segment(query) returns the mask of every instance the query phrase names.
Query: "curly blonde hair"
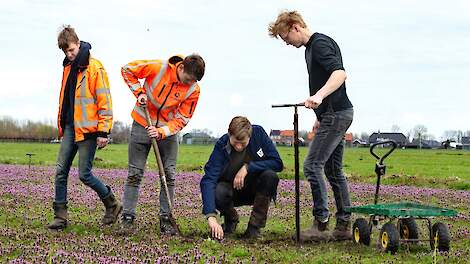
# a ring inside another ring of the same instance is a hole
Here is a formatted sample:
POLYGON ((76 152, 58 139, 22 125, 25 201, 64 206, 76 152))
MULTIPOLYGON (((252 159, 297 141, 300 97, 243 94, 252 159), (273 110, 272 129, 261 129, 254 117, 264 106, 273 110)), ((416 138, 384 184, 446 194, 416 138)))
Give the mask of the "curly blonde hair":
POLYGON ((295 11, 282 11, 278 16, 276 21, 270 24, 268 28, 269 32, 269 35, 274 38, 278 38, 280 34, 284 33, 289 31, 293 24, 297 24, 301 26, 303 28, 307 28, 307 26, 299 12, 295 11))

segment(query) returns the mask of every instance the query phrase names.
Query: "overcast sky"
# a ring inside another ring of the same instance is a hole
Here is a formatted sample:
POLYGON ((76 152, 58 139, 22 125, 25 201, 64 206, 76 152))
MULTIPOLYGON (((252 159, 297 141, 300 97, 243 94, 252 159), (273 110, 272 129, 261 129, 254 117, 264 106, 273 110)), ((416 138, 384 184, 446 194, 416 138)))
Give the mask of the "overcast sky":
MULTIPOLYGON (((236 115, 245 115, 254 123, 262 125, 269 133, 269 129, 292 129, 292 109, 272 109, 271 104, 303 102, 308 95, 308 80, 303 48, 296 49, 268 36, 267 25, 274 20, 282 9, 298 10, 304 17, 312 32, 321 32, 334 38, 342 50, 344 65, 348 75, 347 91, 355 109, 355 119, 349 131, 356 133, 380 131, 387 132, 396 124, 404 134, 418 124, 425 125, 438 140, 445 130, 470 130, 470 50, 470 0, 428 1, 399 0, 393 1, 311 1, 246 0, 231 1, 201 0, 171 1, 22 1, 11 1, 0 1, 0 79, 3 83, 0 92, 0 116, 43 121, 56 120, 64 54, 57 47, 57 34, 62 24, 70 24, 75 27, 80 39, 91 43, 93 56, 102 61, 109 77, 113 102, 114 119, 131 123, 130 115, 135 99, 120 76, 120 67, 131 61, 139 59, 165 59, 175 54, 199 53, 206 60, 206 73, 201 83, 201 96, 193 118, 184 130, 209 128, 215 137, 226 132, 229 120, 236 115)), ((314 121, 314 111, 303 109, 299 112, 300 130, 310 130, 314 121)))

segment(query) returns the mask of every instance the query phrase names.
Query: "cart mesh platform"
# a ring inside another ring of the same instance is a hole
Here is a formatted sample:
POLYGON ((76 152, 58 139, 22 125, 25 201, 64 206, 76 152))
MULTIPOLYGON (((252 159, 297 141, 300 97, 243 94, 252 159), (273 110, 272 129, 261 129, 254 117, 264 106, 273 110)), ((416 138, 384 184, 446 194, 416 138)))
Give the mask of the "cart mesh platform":
POLYGON ((350 207, 345 208, 346 212, 351 212, 363 214, 379 215, 383 216, 394 217, 426 217, 441 216, 452 217, 457 215, 457 211, 450 209, 448 209, 430 206, 418 204, 419 203, 403 202, 398 203, 393 203, 381 204, 369 205, 350 207))

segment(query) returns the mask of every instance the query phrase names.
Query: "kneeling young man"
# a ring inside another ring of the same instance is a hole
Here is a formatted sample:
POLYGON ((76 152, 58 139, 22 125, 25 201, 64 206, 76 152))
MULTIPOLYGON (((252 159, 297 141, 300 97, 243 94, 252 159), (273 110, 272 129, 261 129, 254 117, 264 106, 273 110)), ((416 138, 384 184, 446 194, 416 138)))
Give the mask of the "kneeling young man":
POLYGON ((246 117, 236 116, 231 121, 227 133, 218 140, 210 157, 204 168, 205 173, 200 183, 203 205, 203 213, 207 218, 211 234, 214 238, 221 239, 226 235, 234 232, 239 221, 238 214, 234 207, 245 205, 253 205, 252 211, 247 228, 242 237, 247 238, 259 238, 261 228, 265 227, 270 200, 276 195, 279 179, 276 173, 281 171, 283 167, 282 161, 273 143, 263 128, 257 125, 252 125, 246 117), (216 218, 216 208, 224 217, 224 224, 220 225, 216 218))

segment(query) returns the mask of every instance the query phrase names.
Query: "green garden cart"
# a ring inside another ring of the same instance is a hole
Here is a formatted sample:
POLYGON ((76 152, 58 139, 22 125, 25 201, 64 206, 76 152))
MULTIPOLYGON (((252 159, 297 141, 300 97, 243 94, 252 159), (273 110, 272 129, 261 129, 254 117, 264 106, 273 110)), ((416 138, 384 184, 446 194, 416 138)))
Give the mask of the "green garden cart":
POLYGON ((445 223, 439 222, 432 224, 431 218, 436 217, 452 217, 457 215, 457 211, 450 209, 436 207, 410 202, 388 203, 378 203, 381 177, 385 175, 386 166, 384 161, 397 147, 397 143, 391 140, 374 143, 370 147, 370 152, 377 160, 375 170, 377 176, 377 180, 374 200, 374 204, 370 205, 357 206, 347 207, 345 211, 349 212, 368 215, 370 219, 362 218, 358 218, 354 223, 352 229, 353 242, 356 244, 370 245, 371 235, 373 228, 380 229, 380 234, 378 240, 378 248, 384 252, 396 253, 399 247, 400 243, 416 243, 420 241, 426 241, 430 243, 431 249, 442 251, 448 251, 450 246, 450 235, 448 227, 445 223), (419 239, 419 229, 416 220, 422 220, 426 222, 429 233, 429 239, 419 239), (390 146, 391 148, 380 158, 373 150, 378 146, 390 146), (383 225, 379 226, 379 222, 385 222, 383 225))

